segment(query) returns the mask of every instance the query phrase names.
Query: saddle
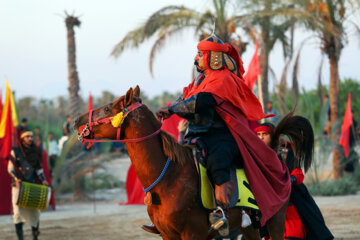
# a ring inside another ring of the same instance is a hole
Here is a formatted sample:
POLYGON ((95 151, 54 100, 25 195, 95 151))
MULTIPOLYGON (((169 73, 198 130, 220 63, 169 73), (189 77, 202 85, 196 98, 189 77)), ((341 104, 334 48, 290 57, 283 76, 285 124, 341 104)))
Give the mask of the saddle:
MULTIPOLYGON (((202 206, 206 209, 210 211, 216 208, 214 186, 211 182, 206 169, 206 162, 205 164, 206 157, 205 144, 199 138, 191 139, 192 148, 195 162, 199 175, 199 188, 202 206)), ((243 168, 235 168, 235 167, 230 170, 231 181, 232 179, 235 183, 235 187, 234 192, 232 196, 230 204, 230 208, 236 208, 236 207, 253 211, 260 213, 260 211, 247 179, 245 172, 243 168)))

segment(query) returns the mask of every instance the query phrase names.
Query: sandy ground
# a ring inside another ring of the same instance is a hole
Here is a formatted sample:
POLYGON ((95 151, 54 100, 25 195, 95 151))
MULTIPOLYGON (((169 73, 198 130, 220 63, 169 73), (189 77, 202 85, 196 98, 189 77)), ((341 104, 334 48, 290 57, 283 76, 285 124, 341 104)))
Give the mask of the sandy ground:
MULTIPOLYGON (((99 240, 104 239, 114 239, 121 240, 130 239, 135 240, 140 239, 161 239, 157 236, 144 231, 139 227, 143 224, 150 224, 145 205, 118 205, 119 201, 123 202, 127 198, 123 189, 113 189, 108 191, 100 190, 96 192, 97 198, 102 197, 102 201, 98 200, 95 207, 94 202, 82 202, 62 203, 58 202, 56 211, 49 211, 41 213, 41 223, 40 228, 41 234, 39 239, 72 239, 76 240, 91 239, 99 240)), ((315 197, 315 200, 321 209, 329 228, 337 239, 360 239, 360 193, 356 195, 333 197, 315 197)), ((0 239, 6 239, 11 240, 16 238, 11 214, 6 216, 0 216, 0 239)), ((119 178, 124 180, 126 176, 126 168, 129 164, 128 159, 120 159, 109 164, 110 171, 116 173, 119 178)), ((30 227, 27 223, 24 227, 25 233, 25 239, 32 239, 30 227)))

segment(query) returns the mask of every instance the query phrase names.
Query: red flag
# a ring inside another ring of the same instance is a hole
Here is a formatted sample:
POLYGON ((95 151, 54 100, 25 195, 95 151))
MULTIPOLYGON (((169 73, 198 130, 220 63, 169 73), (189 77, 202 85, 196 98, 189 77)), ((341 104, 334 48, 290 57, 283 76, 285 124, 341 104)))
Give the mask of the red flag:
POLYGON ((92 99, 91 92, 89 92, 88 108, 88 112, 90 112, 93 108, 92 103, 92 99))
POLYGON ((2 95, 0 90, 0 118, 1 116, 3 107, 2 104, 2 95))
POLYGON ((9 98, 8 101, 5 101, 6 103, 2 112, 1 122, 3 123, 2 128, 4 134, 2 138, 0 138, 0 147, 1 145, 0 152, 0 196, 1 194, 0 203, 0 215, 9 214, 11 213, 11 180, 10 176, 7 171, 7 162, 6 158, 9 154, 11 150, 12 144, 12 126, 11 105, 9 98))
POLYGON ((255 40, 255 51, 253 56, 248 66, 248 68, 246 74, 244 75, 245 83, 248 87, 252 90, 255 84, 260 73, 260 67, 258 53, 258 44, 255 40))
POLYGON ((346 158, 350 157, 349 156, 349 152, 350 132, 350 128, 353 123, 353 121, 351 109, 351 95, 349 92, 348 97, 348 99, 346 108, 343 122, 341 132, 340 141, 339 139, 339 144, 344 147, 344 153, 346 158))

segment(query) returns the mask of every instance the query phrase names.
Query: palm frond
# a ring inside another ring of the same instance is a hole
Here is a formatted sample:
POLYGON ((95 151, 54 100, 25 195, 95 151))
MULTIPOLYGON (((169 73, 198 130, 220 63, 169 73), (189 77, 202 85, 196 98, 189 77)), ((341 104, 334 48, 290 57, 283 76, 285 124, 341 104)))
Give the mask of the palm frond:
POLYGON ((201 31, 202 32, 207 32, 209 35, 212 31, 212 27, 214 19, 215 21, 215 17, 213 14, 210 10, 208 10, 201 15, 200 16, 198 20, 197 25, 195 29, 195 34, 197 34, 201 31))
POLYGON ((176 28, 169 29, 168 28, 166 32, 161 32, 161 33, 158 38, 153 45, 151 49, 149 60, 149 70, 152 77, 153 77, 153 64, 155 57, 156 53, 157 53, 164 47, 165 43, 166 40, 171 36, 180 31, 185 30, 185 29, 182 25, 180 28, 180 26, 176 28))
POLYGON ((123 39, 117 44, 116 44, 111 53, 111 55, 115 57, 116 58, 120 56, 120 55, 125 49, 130 48, 137 48, 140 44, 144 42, 144 40, 148 38, 144 33, 144 26, 140 26, 134 30, 127 33, 123 39))
POLYGON ((165 29, 175 25, 177 26, 186 25, 193 20, 197 20, 199 14, 195 11, 184 7, 170 6, 162 9, 155 13, 149 18, 145 24, 144 30, 144 34, 151 37, 155 33, 161 29, 165 29))

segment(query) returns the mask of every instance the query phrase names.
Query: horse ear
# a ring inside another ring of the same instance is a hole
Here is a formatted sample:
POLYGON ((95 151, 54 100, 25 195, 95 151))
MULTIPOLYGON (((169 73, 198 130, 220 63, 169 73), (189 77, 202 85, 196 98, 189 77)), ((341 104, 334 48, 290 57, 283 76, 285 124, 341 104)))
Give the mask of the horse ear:
POLYGON ((132 88, 130 88, 127 92, 125 96, 125 106, 127 106, 131 105, 133 94, 134 93, 132 88))
POLYGON ((137 85, 134 90, 133 92, 134 96, 139 97, 140 95, 140 89, 138 85, 137 85))

